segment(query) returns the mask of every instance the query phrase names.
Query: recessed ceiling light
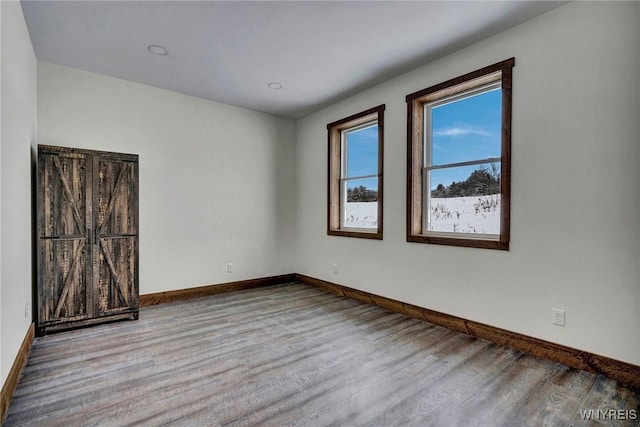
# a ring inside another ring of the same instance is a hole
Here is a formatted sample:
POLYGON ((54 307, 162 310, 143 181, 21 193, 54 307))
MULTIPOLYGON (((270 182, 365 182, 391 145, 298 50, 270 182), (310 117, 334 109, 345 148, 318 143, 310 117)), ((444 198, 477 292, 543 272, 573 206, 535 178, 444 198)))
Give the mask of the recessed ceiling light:
POLYGON ((163 56, 168 54, 168 53, 167 49, 159 45, 149 45, 147 48, 152 54, 159 55, 163 56))
POLYGON ((271 82, 267 85, 270 89, 277 90, 282 89, 282 84, 278 82, 271 82))

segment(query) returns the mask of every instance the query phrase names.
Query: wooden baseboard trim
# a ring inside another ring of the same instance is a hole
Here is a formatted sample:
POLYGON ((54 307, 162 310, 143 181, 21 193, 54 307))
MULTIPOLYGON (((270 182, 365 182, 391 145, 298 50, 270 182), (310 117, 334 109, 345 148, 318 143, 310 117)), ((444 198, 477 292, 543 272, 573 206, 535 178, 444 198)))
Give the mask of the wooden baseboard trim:
POLYGON ((2 387, 0 394, 0 425, 1 425, 7 412, 11 402, 21 373, 26 363, 35 335, 35 324, 32 322, 20 347, 17 355, 6 379, 2 387))
POLYGON ((384 308, 390 311, 396 312, 475 337, 513 348, 535 356, 558 362, 570 367, 605 376, 631 387, 640 389, 640 366, 579 350, 543 340, 458 317, 420 307, 388 298, 296 273, 296 281, 323 289, 329 292, 366 303, 384 308))
POLYGON ((253 279, 210 285, 191 288, 139 295, 139 305, 142 307, 176 301, 180 301, 198 298, 218 294, 238 291, 241 290, 261 287, 294 282, 295 280, 295 274, 289 274, 253 279))

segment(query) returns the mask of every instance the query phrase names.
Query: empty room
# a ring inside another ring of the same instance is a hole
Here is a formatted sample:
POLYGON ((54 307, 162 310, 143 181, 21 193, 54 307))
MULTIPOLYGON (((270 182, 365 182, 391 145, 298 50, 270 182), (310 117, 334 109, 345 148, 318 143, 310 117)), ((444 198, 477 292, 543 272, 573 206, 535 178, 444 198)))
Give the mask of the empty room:
POLYGON ((1 42, 0 117, 0 424, 8 426, 543 426, 640 426, 640 1, 57 1, 0 1, 1 42))

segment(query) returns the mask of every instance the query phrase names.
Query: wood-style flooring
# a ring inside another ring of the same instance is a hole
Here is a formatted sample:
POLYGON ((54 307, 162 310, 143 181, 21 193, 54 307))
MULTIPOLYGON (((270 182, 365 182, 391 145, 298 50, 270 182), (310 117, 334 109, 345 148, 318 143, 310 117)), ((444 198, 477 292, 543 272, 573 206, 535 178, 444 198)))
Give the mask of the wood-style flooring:
POLYGON ((36 338, 4 423, 8 426, 119 426, 123 425, 262 426, 564 426, 640 425, 638 420, 614 420, 598 411, 621 410, 615 417, 640 418, 640 390, 630 390, 609 379, 529 356, 523 353, 300 284, 287 284, 141 308, 139 321, 126 321, 36 338), (600 416, 600 420, 583 420, 579 411, 594 410, 592 417, 600 416))

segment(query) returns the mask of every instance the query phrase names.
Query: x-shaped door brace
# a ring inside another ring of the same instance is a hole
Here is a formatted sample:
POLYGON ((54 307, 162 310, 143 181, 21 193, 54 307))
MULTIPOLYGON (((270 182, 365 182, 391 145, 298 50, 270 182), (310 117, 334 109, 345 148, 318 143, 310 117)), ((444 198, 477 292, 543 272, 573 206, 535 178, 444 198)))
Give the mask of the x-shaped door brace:
POLYGON ((71 204, 74 219, 76 223, 81 234, 85 234, 84 222, 81 217, 77 206, 76 201, 72 193, 67 179, 63 171, 63 169, 57 156, 53 156, 53 162, 59 174, 61 182, 63 186, 64 192, 68 199, 71 204))
MULTIPOLYGON (((79 211, 63 169, 58 158, 54 156, 53 161, 58 171, 65 194, 71 204, 74 218, 81 234, 85 234, 84 224, 81 219, 79 211)), ((106 246, 105 240, 97 237, 96 242, 100 247, 104 255, 115 286, 120 304, 124 306, 128 305, 123 293, 121 284, 110 254, 106 246)), ((72 280, 75 270, 75 265, 78 257, 85 245, 85 241, 83 240, 77 250, 73 258, 69 273, 66 278, 55 312, 55 317, 59 317, 72 285, 72 280)), ((127 163, 122 163, 118 176, 114 185, 106 212, 102 222, 97 228, 96 236, 99 236, 100 232, 107 220, 111 215, 113 208, 114 199, 118 192, 125 174, 127 167, 127 163)))
POLYGON ((103 227, 106 222, 110 217, 112 213, 115 198, 120 188, 128 165, 123 162, 111 193, 111 197, 109 201, 107 209, 101 223, 97 228, 96 236, 97 236, 96 242, 100 247, 104 255, 114 283, 121 306, 125 306, 128 304, 124 296, 121 283, 112 260, 111 255, 106 246, 106 242, 103 238, 99 237, 103 227))

